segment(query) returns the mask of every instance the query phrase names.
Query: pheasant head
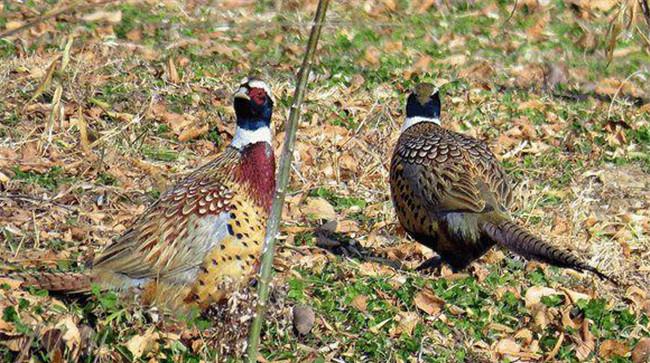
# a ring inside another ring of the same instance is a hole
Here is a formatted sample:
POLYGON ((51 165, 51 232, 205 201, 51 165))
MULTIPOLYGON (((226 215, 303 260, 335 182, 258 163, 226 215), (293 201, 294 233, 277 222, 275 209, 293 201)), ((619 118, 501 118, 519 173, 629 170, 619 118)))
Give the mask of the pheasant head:
POLYGON ((261 142, 271 143, 271 135, 270 124, 274 105, 271 90, 268 84, 261 80, 253 78, 244 78, 234 96, 234 107, 236 115, 237 126, 231 146, 241 150, 250 145, 261 142))
POLYGON ((246 78, 240 84, 234 95, 234 105, 237 126, 230 146, 240 151, 241 162, 237 171, 238 179, 248 186, 250 197, 266 210, 269 210, 275 186, 275 161, 272 144, 271 120, 274 103, 270 86, 265 82, 256 78, 246 78))
POLYGON ((441 104, 439 94, 433 85, 429 83, 419 83, 414 89, 410 95, 408 96, 406 108, 406 119, 402 127, 402 131, 415 124, 422 122, 430 122, 440 125, 440 120, 441 104))

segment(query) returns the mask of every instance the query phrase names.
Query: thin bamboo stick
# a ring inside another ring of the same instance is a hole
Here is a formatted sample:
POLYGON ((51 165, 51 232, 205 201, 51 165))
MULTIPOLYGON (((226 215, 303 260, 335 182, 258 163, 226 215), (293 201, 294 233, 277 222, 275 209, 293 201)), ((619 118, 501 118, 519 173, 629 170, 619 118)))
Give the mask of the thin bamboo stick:
POLYGON ((278 173, 278 182, 266 231, 261 262, 256 313, 249 332, 247 354, 247 361, 253 363, 257 361, 258 348, 260 337, 261 329, 266 311, 266 306, 268 299, 273 261, 275 241, 281 219, 289 173, 292 160, 297 128, 300 118, 300 111, 313 61, 325 16, 329 0, 319 0, 319 1, 303 61, 299 73, 289 117, 286 124, 284 145, 281 155, 278 173))

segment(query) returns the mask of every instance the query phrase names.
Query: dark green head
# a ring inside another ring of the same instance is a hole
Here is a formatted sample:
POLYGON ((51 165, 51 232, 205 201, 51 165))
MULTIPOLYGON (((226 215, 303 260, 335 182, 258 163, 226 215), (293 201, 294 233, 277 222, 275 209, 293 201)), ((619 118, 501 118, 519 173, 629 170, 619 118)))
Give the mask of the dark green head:
POLYGON ((439 95, 434 85, 430 83, 420 83, 415 86, 413 91, 409 96, 407 100, 406 111, 406 118, 418 117, 436 119, 440 119, 441 105, 439 95))

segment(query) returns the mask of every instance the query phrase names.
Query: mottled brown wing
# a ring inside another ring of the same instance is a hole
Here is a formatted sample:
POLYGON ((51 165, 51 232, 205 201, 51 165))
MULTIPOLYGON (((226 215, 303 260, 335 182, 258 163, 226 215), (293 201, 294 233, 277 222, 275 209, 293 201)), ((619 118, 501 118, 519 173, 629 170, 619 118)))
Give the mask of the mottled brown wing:
POLYGON ((457 141, 460 146, 468 152, 468 157, 472 160, 490 191, 496 194, 497 201, 502 207, 506 209, 510 206, 512 198, 512 186, 510 177, 505 172, 494 155, 484 143, 464 134, 449 132, 449 136, 453 137, 457 141))
POLYGON ((406 130, 400 138, 396 152, 396 159, 394 167, 401 169, 402 178, 405 182, 410 184, 409 189, 414 193, 414 197, 425 202, 429 209, 440 211, 455 211, 480 212, 484 209, 485 203, 482 199, 473 177, 467 177, 474 173, 466 169, 471 165, 464 150, 454 143, 450 143, 442 134, 429 132, 424 126, 429 125, 415 125, 406 130))
MULTIPOLYGON (((199 266, 208 250, 214 246, 188 245, 198 241, 188 237, 188 233, 199 221, 207 216, 227 215, 233 194, 228 185, 232 182, 232 167, 237 157, 236 150, 227 149, 223 154, 190 175, 162 195, 151 207, 146 210, 122 236, 106 247, 95 260, 94 267, 126 275, 136 279, 152 277, 162 277, 168 274, 176 273, 199 266)), ((223 218, 215 218, 223 223, 223 218)), ((209 240, 204 243, 215 243, 209 240)))

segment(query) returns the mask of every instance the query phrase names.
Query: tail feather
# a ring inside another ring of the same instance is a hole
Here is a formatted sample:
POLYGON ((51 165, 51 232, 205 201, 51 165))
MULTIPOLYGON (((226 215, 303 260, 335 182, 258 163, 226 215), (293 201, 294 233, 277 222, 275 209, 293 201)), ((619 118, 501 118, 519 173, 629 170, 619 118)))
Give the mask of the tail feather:
POLYGON ((28 273, 12 274, 11 277, 23 281, 21 287, 33 287, 59 293, 81 293, 90 291, 92 280, 89 275, 81 273, 69 273, 61 272, 57 273, 45 272, 39 272, 35 273, 28 273))
POLYGON ((498 225, 493 223, 487 223, 483 224, 483 231, 493 240, 500 245, 524 257, 537 260, 560 267, 570 268, 579 271, 589 271, 604 279, 617 283, 613 278, 601 272, 597 269, 580 260, 580 258, 568 251, 552 246, 541 239, 533 235, 524 228, 511 221, 507 220, 498 223, 498 225))

